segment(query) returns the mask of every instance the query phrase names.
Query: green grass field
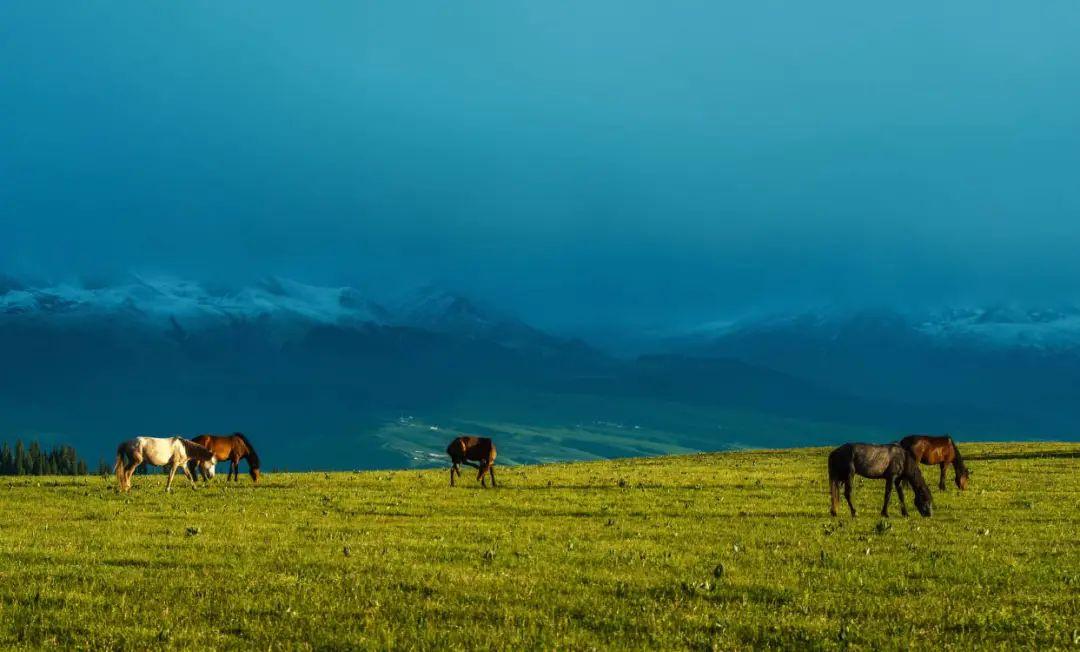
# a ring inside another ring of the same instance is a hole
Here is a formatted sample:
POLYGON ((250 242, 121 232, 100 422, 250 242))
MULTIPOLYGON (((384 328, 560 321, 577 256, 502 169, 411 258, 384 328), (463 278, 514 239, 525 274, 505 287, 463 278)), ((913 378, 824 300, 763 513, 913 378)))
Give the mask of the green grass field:
POLYGON ((0 648, 151 648, 370 649, 813 648, 1078 648, 1080 639, 1080 444, 962 445, 973 473, 970 491, 935 491, 935 516, 879 519, 883 483, 862 479, 854 489, 859 518, 829 518, 824 449, 743 452, 569 464, 497 468, 499 489, 483 491, 471 479, 451 490, 446 470, 269 475, 255 488, 246 476, 234 487, 219 478, 195 492, 181 482, 166 496, 161 475, 137 476, 131 496, 117 495, 112 478, 0 478, 0 648))

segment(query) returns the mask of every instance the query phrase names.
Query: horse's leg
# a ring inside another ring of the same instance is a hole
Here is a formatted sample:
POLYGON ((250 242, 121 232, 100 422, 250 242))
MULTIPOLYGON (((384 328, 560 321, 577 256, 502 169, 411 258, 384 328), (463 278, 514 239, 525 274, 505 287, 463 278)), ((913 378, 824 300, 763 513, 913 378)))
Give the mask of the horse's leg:
POLYGON ((490 476, 492 487, 495 488, 496 484, 493 468, 493 463, 489 463, 488 468, 488 472, 490 476))
POLYGON ((132 485, 132 478, 139 465, 143 463, 144 459, 141 451, 137 450, 132 453, 130 466, 126 469, 125 480, 126 491, 130 492, 132 485))
POLYGON ((946 490, 946 463, 942 462, 940 465, 940 475, 939 488, 942 492, 946 490))
POLYGON ((893 480, 891 477, 886 477, 885 488, 885 494, 883 507, 881 513, 882 517, 888 517, 888 507, 891 496, 893 480))
POLYGON ((232 481, 235 475, 238 481, 238 462, 232 457, 230 457, 230 462, 229 471, 227 477, 227 481, 232 481))
POLYGON ((132 478, 139 465, 141 464, 143 460, 141 454, 135 453, 132 457, 130 465, 125 468, 125 480, 124 478, 125 491, 130 491, 132 486, 132 478))
POLYGON ((452 463, 450 471, 450 485, 451 487, 455 486, 455 473, 460 474, 457 463, 452 463))
POLYGON ((839 503, 839 481, 830 478, 830 513, 833 517, 837 516, 837 512, 839 503))
POLYGON ((477 479, 481 482, 482 486, 486 488, 486 482, 485 475, 487 471, 487 465, 485 464, 481 466, 480 465, 478 474, 477 479))
POLYGON ((908 514, 906 507, 903 489, 903 482, 901 477, 897 476, 894 481, 897 493, 900 503, 902 516, 906 517, 908 514))
POLYGON ((853 479, 850 475, 844 483, 844 489, 846 502, 848 503, 852 517, 856 517, 856 511, 851 498, 853 479))
POLYGON ((187 467, 187 465, 180 465, 180 469, 181 468, 184 474, 191 483, 193 490, 197 488, 196 478, 192 474, 187 467))
POLYGON ((166 492, 171 492, 171 485, 177 469, 179 465, 175 462, 171 462, 170 465, 168 478, 166 488, 166 492))

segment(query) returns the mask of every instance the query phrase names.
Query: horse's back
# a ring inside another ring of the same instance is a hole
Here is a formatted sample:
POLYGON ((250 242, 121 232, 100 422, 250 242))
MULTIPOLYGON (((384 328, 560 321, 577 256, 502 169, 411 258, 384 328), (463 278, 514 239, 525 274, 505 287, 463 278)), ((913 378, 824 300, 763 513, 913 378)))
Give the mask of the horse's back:
POLYGON ((461 436, 453 440, 447 448, 448 455, 453 459, 482 460, 494 460, 495 456, 495 447, 493 442, 490 438, 471 436, 461 436))
POLYGON ((953 461, 954 453, 954 445, 951 436, 910 435, 900 440, 900 446, 911 453, 918 462, 929 464, 936 464, 953 461))
POLYGON ((176 455, 178 450, 183 455, 183 448, 178 437, 161 438, 140 436, 136 438, 138 446, 146 460, 151 464, 159 466, 166 464, 176 455))
POLYGON ((850 443, 837 448, 830 457, 830 470, 832 474, 835 454, 836 472, 841 472, 841 462, 843 462, 843 475, 847 476, 853 471, 859 475, 870 478, 879 478, 891 473, 897 473, 902 470, 907 452, 897 444, 878 444, 850 443))

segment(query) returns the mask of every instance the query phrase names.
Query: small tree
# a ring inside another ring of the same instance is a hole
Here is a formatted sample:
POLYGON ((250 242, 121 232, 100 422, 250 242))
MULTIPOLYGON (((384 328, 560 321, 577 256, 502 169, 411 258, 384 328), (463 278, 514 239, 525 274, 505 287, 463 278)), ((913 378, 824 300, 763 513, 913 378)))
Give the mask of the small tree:
POLYGON ((28 449, 28 453, 30 474, 37 476, 44 475, 46 469, 45 458, 41 448, 37 441, 32 441, 28 449))
POLYGON ((16 442, 14 458, 14 465, 15 467, 13 475, 26 475, 29 471, 29 467, 25 449, 21 439, 17 439, 16 442))
POLYGON ((14 470, 15 466, 14 461, 14 455, 10 447, 7 442, 3 442, 0 446, 0 475, 14 475, 14 470))

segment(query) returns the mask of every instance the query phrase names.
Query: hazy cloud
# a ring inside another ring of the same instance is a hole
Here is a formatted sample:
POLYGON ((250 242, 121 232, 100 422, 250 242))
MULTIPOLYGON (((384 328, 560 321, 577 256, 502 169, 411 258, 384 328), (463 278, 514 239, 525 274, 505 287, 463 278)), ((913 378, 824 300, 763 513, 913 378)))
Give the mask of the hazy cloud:
POLYGON ((135 270, 242 282, 272 273, 317 283, 406 286, 435 281, 484 295, 546 325, 650 324, 707 318, 757 307, 812 303, 898 303, 1001 299, 1080 300, 1080 193, 1076 179, 1080 164, 1080 7, 1070 1, 1008 6, 977 2, 883 8, 853 2, 823 5, 612 2, 550 3, 500 1, 447 5, 424 1, 311 6, 277 2, 150 4, 140 2, 4 3, 0 8, 0 107, 0 271, 40 276, 105 275, 135 270))

